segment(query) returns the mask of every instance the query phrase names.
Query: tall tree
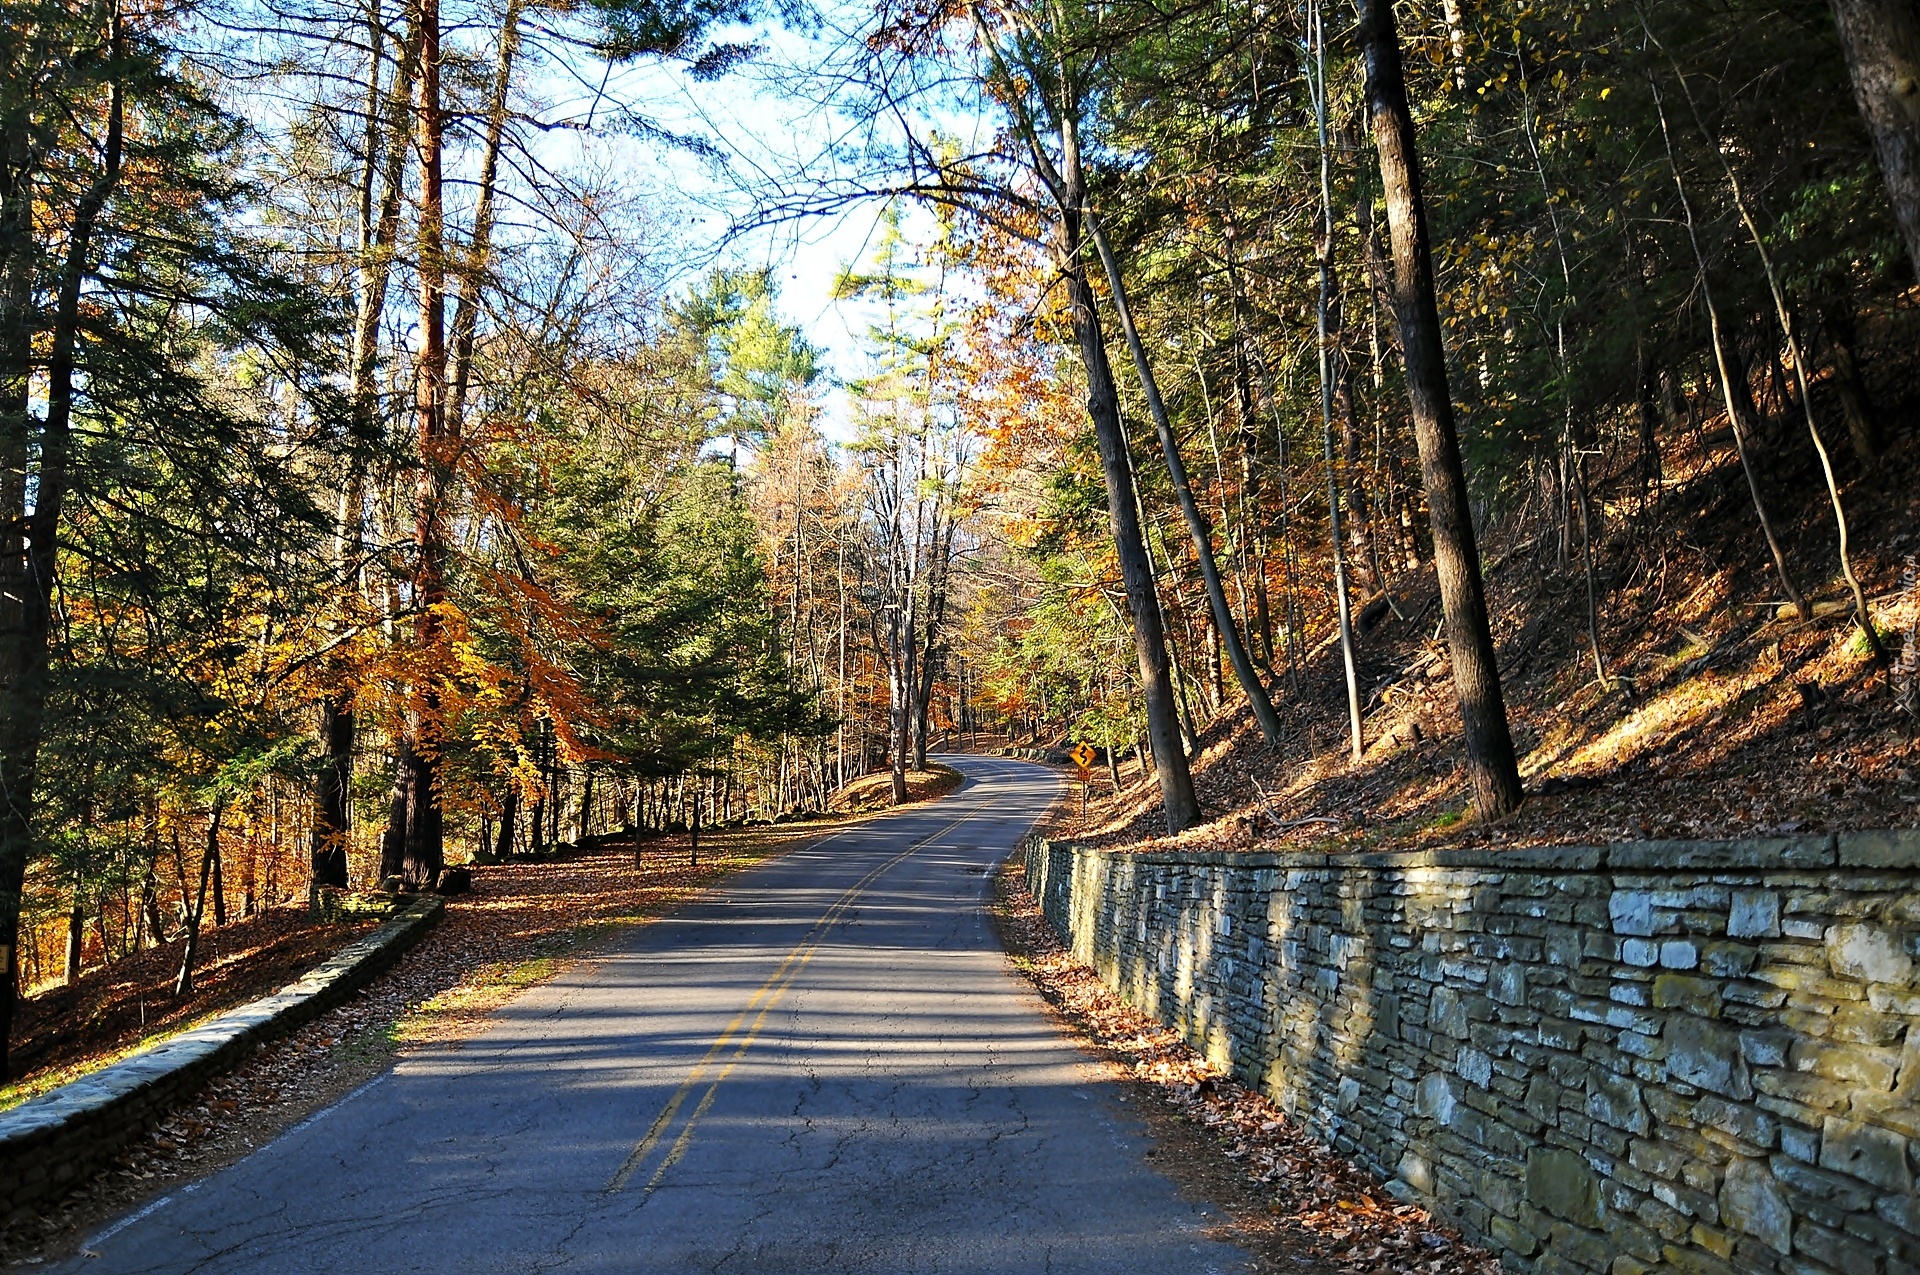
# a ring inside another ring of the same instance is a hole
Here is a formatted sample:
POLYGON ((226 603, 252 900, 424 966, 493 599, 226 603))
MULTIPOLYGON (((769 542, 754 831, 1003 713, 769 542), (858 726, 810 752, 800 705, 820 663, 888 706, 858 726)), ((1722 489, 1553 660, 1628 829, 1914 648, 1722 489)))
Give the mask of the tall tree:
POLYGON ((1096 214, 1087 209, 1084 213, 1088 233, 1104 267, 1114 305, 1159 437, 1169 478, 1195 550, 1216 633, 1265 741, 1271 746, 1279 743, 1283 732, 1266 687, 1254 667, 1229 604, 1213 551, 1212 532, 1197 502, 1150 362, 1134 325, 1121 268, 1096 214))
POLYGON ((380 869, 382 878, 397 876, 414 888, 435 886, 444 862, 442 796, 438 769, 445 733, 436 681, 441 669, 450 510, 446 506, 460 441, 450 433, 446 399, 445 291, 446 257, 442 156, 445 122, 441 100, 442 51, 439 0, 414 0, 418 55, 414 127, 420 174, 416 252, 420 336, 414 369, 416 441, 420 460, 415 483, 415 520, 410 581, 417 664, 410 687, 404 735, 397 741, 396 774, 380 869))
POLYGON ((1469 495, 1457 437, 1433 275, 1431 243, 1421 183, 1421 173, 1391 0, 1359 0, 1360 37, 1366 69, 1367 91, 1388 214, 1392 255, 1392 300, 1429 509, 1436 568, 1476 812, 1484 819, 1494 819, 1519 807, 1523 797, 1491 633, 1469 495))
POLYGON ((1920 9, 1908 0, 1831 0, 1833 10, 1860 112, 1866 122, 1912 267, 1920 276, 1920 9))
MULTIPOLYGON (((351 595, 364 570, 367 467, 379 441, 377 369, 380 357, 379 337, 386 310, 401 218, 407 162, 412 150, 408 118, 418 61, 418 23, 408 23, 406 39, 396 41, 394 78, 383 98, 380 85, 388 34, 383 8, 373 0, 367 18, 368 70, 357 206, 355 279, 356 311, 348 354, 349 437, 352 445, 339 503, 334 563, 342 595, 351 595)), ((358 723, 350 691, 335 686, 320 698, 318 730, 322 759, 316 785, 311 844, 311 889, 347 887, 352 775, 358 723)))
MULTIPOLYGON (((22 308, 3 317, 28 339, 9 342, 16 363, 0 373, 15 392, 8 403, 9 459, 25 468, 31 455, 39 464, 6 494, 20 503, 5 513, 11 525, 25 530, 3 566, 0 588, 10 614, 0 636, 0 785, 0 1041, 0 1077, 7 1074, 7 1049, 18 985, 17 952, 21 894, 35 836, 34 807, 40 745, 45 729, 48 665, 58 537, 70 487, 81 292, 97 268, 95 237, 104 210, 122 179, 128 82, 126 35, 118 5, 110 0, 70 19, 63 6, 46 6, 49 39, 9 39, 8 190, 13 206, 0 211, 10 233, 3 276, 27 280, 26 295, 8 298, 22 308), (26 396, 33 372, 31 288, 48 245, 39 242, 33 214, 45 151, 36 134, 62 129, 57 116, 70 110, 101 130, 90 158, 91 176, 65 209, 65 246, 51 276, 54 310, 48 341, 45 414, 36 422, 26 396)), ((32 28, 9 27, 21 37, 32 28)))
POLYGON ((1169 833, 1177 833, 1199 822, 1201 815, 1183 742, 1156 584, 1139 518, 1132 460, 1094 292, 1086 278, 1090 244, 1085 225, 1087 193, 1078 128, 1087 90, 1074 79, 1068 60, 1056 50, 1039 49, 1039 66, 1012 73, 982 9, 972 7, 973 25, 992 61, 995 93, 1013 115, 1036 181, 1042 184, 1052 211, 1051 245, 1058 276, 1066 288, 1073 331, 1088 385, 1087 412, 1093 426, 1107 488, 1110 524, 1127 599, 1148 720, 1148 733, 1169 833), (1058 158, 1051 152, 1033 112, 1036 105, 1049 118, 1058 158))
MULTIPOLYGON (((305 287, 274 269, 272 240, 238 225, 256 192, 236 179, 233 160, 246 135, 179 67, 150 14, 127 15, 109 3, 45 6, 38 14, 40 39, 0 42, 9 64, 0 98, 12 164, 0 224, 21 213, 29 233, 4 240, 0 276, 23 288, 25 306, 5 313, 12 364, 0 370, 0 385, 42 384, 41 403, 10 397, 0 425, 6 435, 9 548, 0 565, 0 834, 0 1041, 10 1033, 17 984, 22 892, 29 862, 46 832, 47 744, 70 733, 87 690, 66 661, 96 640, 117 660, 168 627, 147 609, 148 633, 139 643, 94 624, 55 630, 54 599, 68 586, 138 616, 167 581, 200 631, 180 646, 202 653, 215 644, 221 576, 193 557, 204 550, 266 562, 301 550, 317 516, 290 474, 295 449, 340 420, 322 383, 333 367, 325 346, 338 330, 305 287), (271 388, 232 379, 236 365, 285 369, 271 388), (276 394, 301 405, 302 431, 275 420, 276 394), (198 595, 173 574, 185 559, 198 595)), ((148 703, 181 721, 193 717, 191 708, 152 693, 148 703)), ((178 686, 193 680, 162 664, 148 681, 178 686)), ((298 569, 279 558, 283 577, 298 569)))

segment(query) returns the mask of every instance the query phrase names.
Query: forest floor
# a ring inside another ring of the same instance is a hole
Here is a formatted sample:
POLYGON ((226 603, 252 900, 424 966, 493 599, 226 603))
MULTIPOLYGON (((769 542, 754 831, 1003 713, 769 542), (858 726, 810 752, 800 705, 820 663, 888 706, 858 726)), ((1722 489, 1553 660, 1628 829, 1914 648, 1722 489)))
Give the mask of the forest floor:
MULTIPOLYGON (((662 914, 730 873, 805 845, 859 821, 858 817, 702 830, 698 866, 690 865, 685 835, 645 839, 642 864, 636 865, 631 843, 617 843, 536 862, 517 861, 473 867, 474 890, 449 899, 444 917, 401 962, 344 1005, 252 1055, 119 1156, 117 1163, 35 1218, 0 1232, 0 1264, 30 1265, 64 1253, 97 1226, 143 1199, 231 1162, 385 1071, 398 1050, 453 1046, 480 1026, 489 1012, 531 985, 551 977, 614 933, 662 914)), ((241 953, 235 943, 252 921, 217 930, 225 975, 207 980, 204 995, 178 1012, 180 1026, 271 990, 350 939, 359 927, 315 925, 274 913, 260 931, 290 930, 278 945, 262 942, 241 953)), ((62 1055, 70 1072, 108 1059, 75 1043, 62 1055)), ((168 967, 160 959, 146 995, 163 999, 168 967)))
MULTIPOLYGON (((856 780, 831 795, 829 810, 861 812, 892 808, 891 772, 882 771, 856 780)), ((957 770, 938 764, 930 764, 926 770, 907 770, 908 804, 947 794, 958 788, 964 778, 957 770)))
MULTIPOLYGON (((1813 399, 1834 453, 1857 571, 1894 667, 1877 666, 1850 615, 1832 511, 1800 409, 1778 406, 1755 458, 1763 492, 1796 580, 1817 611, 1808 621, 1786 606, 1724 418, 1703 417, 1686 444, 1663 456, 1664 479, 1643 489, 1629 456, 1612 475, 1595 463, 1597 613, 1607 684, 1595 672, 1576 522, 1565 551, 1536 494, 1483 533, 1487 590, 1511 728, 1528 797, 1519 811, 1493 824, 1474 821, 1460 748, 1459 719, 1431 567, 1397 573, 1355 609, 1374 620, 1358 634, 1356 672, 1364 716, 1364 758, 1350 760, 1344 669, 1328 596, 1302 593, 1315 646, 1292 660, 1276 652, 1275 700, 1290 734, 1274 749, 1263 744, 1230 678, 1220 698, 1230 706, 1201 728, 1193 772, 1207 822, 1169 843, 1154 782, 1129 763, 1119 792, 1096 770, 1095 791, 1107 790, 1074 835, 1101 844, 1139 848, 1381 850, 1473 845, 1588 844, 1630 839, 1751 837, 1915 824, 1920 804, 1920 518, 1920 393, 1894 373, 1885 333, 1878 397, 1886 450, 1870 474, 1847 452, 1830 391, 1817 383, 1813 399)), ((1188 699, 1202 721, 1209 691, 1195 687, 1188 699)), ((1912 346, 1920 312, 1894 332, 1912 346)))
POLYGON ((1189 1196, 1214 1202, 1232 1220, 1232 1234, 1219 1237, 1251 1250, 1269 1271, 1302 1271, 1299 1254, 1310 1254, 1325 1275, 1498 1275, 1499 1259, 1463 1240, 1457 1231, 1419 1207, 1394 1201, 1375 1179, 1311 1138, 1266 1099, 1207 1064, 1173 1030, 1127 1006, 1087 967, 1076 962, 1045 922, 1025 885, 1024 861, 1017 854, 1006 862, 998 879, 996 917, 1013 966, 1030 981, 1067 1028, 1113 1068, 1154 1139, 1153 1164, 1189 1196))
POLYGON ((192 995, 176 1000, 171 990, 183 956, 183 936, 83 973, 74 985, 44 989, 18 1003, 10 1060, 19 1079, 0 1088, 0 1111, 290 983, 338 949, 378 925, 377 918, 331 925, 313 922, 305 907, 273 907, 219 928, 209 924, 202 933, 192 995))

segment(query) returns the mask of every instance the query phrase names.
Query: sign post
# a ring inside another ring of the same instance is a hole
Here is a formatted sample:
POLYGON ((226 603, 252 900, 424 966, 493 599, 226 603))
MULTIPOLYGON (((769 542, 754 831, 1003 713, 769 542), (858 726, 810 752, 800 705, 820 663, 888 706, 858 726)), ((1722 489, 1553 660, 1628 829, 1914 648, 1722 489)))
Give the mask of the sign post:
POLYGON ((1076 765, 1082 789, 1082 823, 1086 820, 1091 766, 1097 758, 1097 752, 1089 743, 1082 741, 1070 752, 1069 757, 1076 765))

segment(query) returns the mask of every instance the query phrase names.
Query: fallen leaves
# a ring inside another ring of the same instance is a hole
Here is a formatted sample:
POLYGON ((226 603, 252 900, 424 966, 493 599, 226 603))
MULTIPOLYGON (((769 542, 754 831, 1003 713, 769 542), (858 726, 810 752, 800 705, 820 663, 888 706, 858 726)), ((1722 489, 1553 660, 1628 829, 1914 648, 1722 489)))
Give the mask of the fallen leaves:
POLYGON ((68 1082, 206 1016, 223 1012, 278 989, 376 925, 372 920, 336 925, 315 924, 303 908, 275 907, 223 927, 205 929, 193 995, 176 1000, 170 989, 181 959, 182 939, 143 950, 86 972, 76 986, 44 990, 20 1003, 11 1053, 18 1079, 0 1090, 0 1108, 68 1082))
MULTIPOLYGON (((1272 1235, 1266 1255, 1285 1269, 1296 1269, 1303 1253, 1326 1270, 1346 1275, 1499 1275, 1499 1261, 1418 1206, 1394 1201, 1375 1178, 1314 1139, 1259 1094, 1208 1066, 1173 1030, 1127 1006, 1061 945, 1024 889, 1024 866, 1015 858, 1001 873, 999 908, 1001 924, 1014 964, 1062 1015, 1138 1081, 1151 1087, 1172 1111, 1211 1134, 1213 1151, 1257 1187, 1266 1218, 1236 1217, 1253 1241, 1272 1235)), ((1163 1171, 1175 1169, 1163 1148, 1154 1158, 1163 1171)))
MULTIPOLYGON (((1488 596, 1512 735, 1530 797, 1517 813, 1490 825, 1473 821, 1448 656, 1433 637, 1438 595, 1430 572, 1398 573, 1392 582, 1397 610, 1366 630, 1355 655, 1364 709, 1364 761, 1348 761, 1345 671, 1336 642, 1322 641, 1299 662, 1276 662, 1289 736, 1268 748, 1237 697, 1200 730, 1191 771, 1207 823, 1166 839, 1157 783, 1129 759, 1119 794, 1099 783, 1088 819, 1062 832, 1093 845, 1125 850, 1318 851, 1587 845, 1642 838, 1717 839, 1910 826, 1920 817, 1915 720, 1901 708, 1901 678, 1875 668, 1826 558, 1796 566, 1822 615, 1806 623, 1764 601, 1778 587, 1770 566, 1755 564, 1750 509, 1719 498, 1736 479, 1726 455, 1680 441, 1668 459, 1694 476, 1632 514, 1633 535, 1619 525, 1606 535, 1601 643, 1609 684, 1596 679, 1577 569, 1539 558, 1536 525, 1510 519, 1489 527, 1485 548, 1488 596)), ((1912 457, 1848 494, 1858 545, 1855 559, 1884 641, 1920 630, 1920 590, 1897 557, 1920 513, 1912 457)), ((1791 514, 1790 542, 1825 544, 1832 523, 1824 502, 1808 502, 1791 514)), ((1324 611, 1308 628, 1330 635, 1333 617, 1324 611)))

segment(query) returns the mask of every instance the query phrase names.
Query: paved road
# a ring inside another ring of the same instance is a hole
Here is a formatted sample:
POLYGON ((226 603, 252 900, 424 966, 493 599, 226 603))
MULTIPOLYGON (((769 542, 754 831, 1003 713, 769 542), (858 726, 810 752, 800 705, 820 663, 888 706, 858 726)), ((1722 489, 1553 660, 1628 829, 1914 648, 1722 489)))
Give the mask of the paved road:
POLYGON ((69 1268, 95 1275, 124 1272, 763 1272, 1191 1275, 1241 1269, 1246 1255, 1202 1236, 1209 1218, 1144 1163, 1145 1135, 1082 1054, 1049 1023, 1037 998, 1009 972, 982 906, 995 866, 1059 791, 1053 773, 1016 761, 955 756, 971 782, 948 799, 885 817, 729 879, 716 895, 632 934, 624 946, 518 998, 462 1049, 421 1052, 308 1124, 100 1238, 69 1268))

